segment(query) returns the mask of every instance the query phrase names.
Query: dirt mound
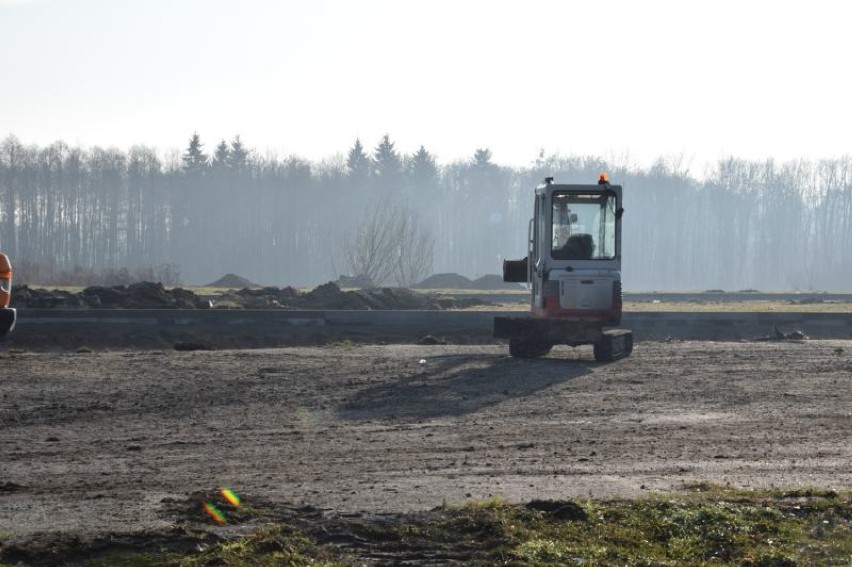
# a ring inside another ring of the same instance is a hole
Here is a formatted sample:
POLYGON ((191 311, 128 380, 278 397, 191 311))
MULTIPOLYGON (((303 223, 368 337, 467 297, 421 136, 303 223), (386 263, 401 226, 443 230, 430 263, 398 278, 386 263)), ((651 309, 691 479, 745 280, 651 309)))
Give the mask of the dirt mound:
POLYGON ((200 298, 191 291, 180 288, 168 290, 160 283, 142 282, 123 286, 91 286, 78 293, 61 290, 32 289, 27 286, 16 286, 12 291, 13 307, 24 309, 30 308, 37 309, 193 309, 210 308, 210 303, 200 298))
POLYGON ((289 286, 284 288, 266 287, 255 289, 244 288, 236 291, 230 291, 222 295, 220 301, 230 306, 247 309, 270 309, 281 308, 300 309, 296 304, 303 293, 289 286))
POLYGON ((214 282, 207 285, 207 287, 215 287, 236 289, 259 287, 256 284, 247 279, 237 275, 229 273, 214 282))
POLYGON ((268 287, 260 289, 243 289, 223 295, 222 300, 230 304, 249 309, 338 310, 435 310, 456 307, 451 300, 449 304, 443 299, 439 300, 429 295, 421 294, 405 288, 380 288, 344 291, 334 282, 327 282, 306 293, 297 290, 291 287, 282 288, 268 287))
POLYGON ((508 282, 504 282, 502 276, 494 274, 487 274, 471 282, 470 287, 471 289, 482 290, 516 290, 521 288, 517 283, 508 282))
POLYGON ((454 273, 444 273, 442 274, 435 274, 428 277, 418 284, 412 286, 416 289, 467 289, 471 287, 471 280, 464 276, 454 273))
POLYGON ((375 283, 370 278, 363 276, 351 276, 341 275, 335 282, 340 288, 345 288, 371 289, 376 287, 375 283))
POLYGON ((416 289, 434 289, 438 290, 455 289, 492 290, 515 290, 519 288, 518 284, 504 282, 502 276, 494 274, 488 274, 474 280, 455 273, 444 273, 430 276, 412 287, 416 289))
MULTIPOLYGON (((483 301, 473 298, 457 300, 413 291, 408 289, 391 287, 344 291, 334 282, 327 282, 308 292, 303 292, 291 287, 280 288, 276 287, 248 288, 225 292, 216 302, 224 308, 251 309, 333 310, 431 310, 454 309, 483 305, 483 301)), ((210 302, 197 296, 194 292, 179 288, 168 290, 158 283, 145 282, 126 286, 91 286, 78 293, 58 290, 32 289, 24 285, 15 287, 12 294, 14 307, 24 309, 202 309, 212 307, 210 302)))

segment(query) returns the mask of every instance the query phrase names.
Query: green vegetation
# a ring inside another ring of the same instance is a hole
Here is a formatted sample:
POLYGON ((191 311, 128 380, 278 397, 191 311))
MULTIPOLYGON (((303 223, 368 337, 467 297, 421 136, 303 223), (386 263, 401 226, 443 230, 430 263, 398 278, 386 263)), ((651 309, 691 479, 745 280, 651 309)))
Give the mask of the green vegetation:
POLYGON ((211 547, 199 546, 202 550, 189 555, 176 552, 168 553, 136 553, 126 550, 104 554, 97 558, 79 563, 88 567, 154 567, 159 566, 182 567, 198 567, 212 565, 237 566, 284 566, 301 567, 345 565, 339 561, 342 553, 332 546, 320 546, 297 529, 285 525, 275 524, 262 528, 252 535, 220 543, 211 547))
POLYGON ((274 524, 263 528, 251 536, 222 543, 208 549, 193 557, 187 557, 174 561, 171 565, 183 567, 199 567, 209 565, 248 566, 276 566, 283 565, 296 567, 322 565, 343 565, 341 552, 331 545, 320 545, 297 529, 286 525, 274 524))
POLYGON ((852 557, 852 492, 841 495, 831 491, 812 490, 751 492, 702 484, 692 487, 688 494, 653 496, 645 499, 626 501, 564 503, 563 509, 580 508, 583 517, 559 520, 559 510, 545 512, 497 501, 472 505, 450 512, 438 520, 414 526, 419 534, 429 534, 434 541, 453 539, 473 545, 483 534, 490 545, 479 546, 481 563, 537 565, 555 564, 656 566, 671 565, 746 565, 751 566, 848 565, 852 557), (477 535, 466 542, 465 534, 477 535))
POLYGON ((526 505, 511 504, 498 498, 391 520, 293 519, 292 525, 278 521, 266 525, 249 536, 165 550, 152 555, 150 549, 134 553, 126 546, 111 553, 98 550, 80 564, 100 567, 166 565, 177 567, 266 565, 356 565, 368 560, 386 563, 444 563, 453 561, 468 565, 701 566, 733 565, 755 567, 781 567, 801 565, 849 565, 852 558, 852 493, 813 489, 750 491, 700 483, 688 487, 684 493, 654 495, 638 500, 533 502, 526 505))

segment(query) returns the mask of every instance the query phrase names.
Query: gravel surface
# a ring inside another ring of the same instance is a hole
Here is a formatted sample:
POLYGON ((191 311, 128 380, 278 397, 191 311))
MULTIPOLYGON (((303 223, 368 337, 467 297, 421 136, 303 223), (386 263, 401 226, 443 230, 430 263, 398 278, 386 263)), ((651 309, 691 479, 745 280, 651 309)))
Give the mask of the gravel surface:
POLYGON ((348 346, 195 352, 0 353, 0 534, 17 539, 44 530, 90 534, 164 528, 178 521, 173 504, 226 485, 250 501, 312 506, 340 513, 363 512, 374 514, 414 511, 498 495, 512 501, 582 497, 632 496, 676 489, 691 481, 710 481, 744 487, 795 487, 850 488, 852 479, 852 340, 762 343, 666 342, 637 344, 633 357, 610 364, 593 363, 590 347, 557 347, 548 358, 529 361, 511 359, 502 346, 348 346))

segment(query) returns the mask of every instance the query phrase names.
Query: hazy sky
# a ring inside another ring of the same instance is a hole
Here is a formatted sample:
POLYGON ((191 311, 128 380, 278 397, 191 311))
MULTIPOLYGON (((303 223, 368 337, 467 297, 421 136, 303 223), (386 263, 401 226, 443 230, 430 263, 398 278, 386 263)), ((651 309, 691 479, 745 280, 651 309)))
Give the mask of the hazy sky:
POLYGON ((44 145, 60 138, 71 144, 127 147, 141 143, 161 149, 182 148, 195 130, 211 152, 217 141, 239 134, 247 145, 316 160, 346 151, 358 136, 371 149, 386 131, 404 153, 425 145, 442 163, 471 157, 476 148, 489 147, 497 163, 523 165, 532 161, 539 151, 626 156, 634 163, 646 164, 659 155, 684 154, 697 170, 704 162, 731 154, 749 158, 832 157, 852 152, 852 110, 849 67, 851 7, 840 1, 580 1, 232 0, 0 0, 0 138, 14 132, 23 142, 44 145))

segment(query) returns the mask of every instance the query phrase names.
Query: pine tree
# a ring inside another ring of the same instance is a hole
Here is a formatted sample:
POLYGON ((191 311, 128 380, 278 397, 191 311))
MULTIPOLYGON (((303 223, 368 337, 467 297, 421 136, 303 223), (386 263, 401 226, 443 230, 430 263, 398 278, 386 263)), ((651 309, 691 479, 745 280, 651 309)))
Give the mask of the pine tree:
POLYGON ((486 168, 493 165, 491 161, 492 153, 489 149, 485 148, 486 149, 477 149, 475 152, 472 164, 476 167, 481 168, 486 168))
POLYGON ((374 152, 374 162, 375 166, 374 173, 380 188, 389 190, 397 188, 401 185, 403 178, 402 160, 399 154, 395 149, 395 144, 389 140, 389 134, 385 134, 374 152))
POLYGON ((202 174, 208 163, 208 159, 206 155, 203 151, 203 145, 200 140, 200 137, 196 131, 190 140, 189 145, 186 152, 183 156, 184 172, 191 174, 202 174))
POLYGON ((231 148, 229 153, 228 162, 231 168, 237 171, 245 169, 247 162, 248 153, 240 139, 240 135, 236 135, 234 139, 231 143, 231 148))
POLYGON ((438 170, 435 158, 421 145, 418 151, 408 159, 407 168, 409 178, 411 186, 419 193, 433 190, 437 184, 438 174, 438 170))
POLYGON ((362 145, 360 139, 356 138, 355 144, 349 151, 346 164, 349 174, 350 181, 355 185, 362 185, 369 177, 372 166, 370 157, 366 154, 362 145))
POLYGON ((230 166, 230 151, 227 143, 226 143, 224 138, 216 148, 211 165, 217 169, 222 169, 230 166))

